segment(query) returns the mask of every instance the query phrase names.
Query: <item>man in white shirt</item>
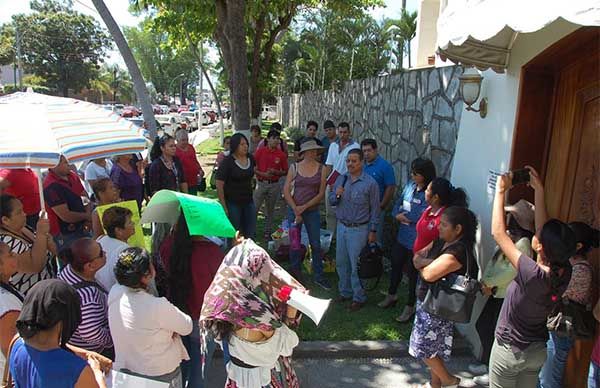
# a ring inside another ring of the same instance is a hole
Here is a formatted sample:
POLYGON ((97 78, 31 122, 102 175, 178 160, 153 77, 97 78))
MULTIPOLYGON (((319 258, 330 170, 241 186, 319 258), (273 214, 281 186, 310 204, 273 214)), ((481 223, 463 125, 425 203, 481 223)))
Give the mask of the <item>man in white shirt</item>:
POLYGON ((337 224, 335 209, 331 204, 328 198, 334 184, 338 176, 347 173, 346 160, 349 151, 353 149, 360 149, 360 145, 351 138, 351 132, 348 122, 341 122, 338 126, 338 140, 330 144, 326 162, 325 162, 328 174, 326 197, 326 216, 327 228, 332 234, 332 238, 335 237, 335 233, 337 224))

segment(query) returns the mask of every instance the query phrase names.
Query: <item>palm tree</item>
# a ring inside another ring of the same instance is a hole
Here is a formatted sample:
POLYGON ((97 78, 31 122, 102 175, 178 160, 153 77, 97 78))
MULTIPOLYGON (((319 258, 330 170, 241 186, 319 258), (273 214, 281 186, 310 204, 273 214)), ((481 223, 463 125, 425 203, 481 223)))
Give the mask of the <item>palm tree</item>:
POLYGON ((396 50, 392 49, 392 51, 396 57, 400 68, 403 68, 403 58, 405 53, 408 55, 408 67, 411 68, 411 50, 410 43, 416 34, 416 25, 417 11, 409 12, 402 8, 400 19, 387 19, 384 25, 385 30, 396 44, 396 50))
POLYGON ((144 80, 130 48, 123 34, 103 0, 92 0, 92 2, 105 23, 117 46, 123 58, 133 82, 135 91, 142 110, 145 121, 147 123, 149 134, 152 139, 156 136, 157 132, 156 123, 148 91, 144 80))

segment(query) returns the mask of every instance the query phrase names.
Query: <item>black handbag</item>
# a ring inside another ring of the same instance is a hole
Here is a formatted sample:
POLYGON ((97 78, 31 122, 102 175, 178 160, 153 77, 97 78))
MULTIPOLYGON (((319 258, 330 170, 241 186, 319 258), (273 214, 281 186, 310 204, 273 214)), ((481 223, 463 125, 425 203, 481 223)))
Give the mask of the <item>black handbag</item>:
POLYGON ((565 298, 560 300, 556 305, 552 314, 547 319, 547 329, 553 332, 560 337, 576 339, 589 339, 594 337, 596 324, 591 305, 585 305, 569 300, 565 298))
POLYGON ((383 273, 383 250, 376 244, 367 244, 361 251, 359 256, 357 272, 362 286, 365 291, 370 291, 376 288, 383 273), (364 285, 362 281, 368 279, 376 279, 375 284, 371 286, 364 285))
POLYGON ((205 192, 207 188, 206 179, 204 177, 200 179, 198 183, 198 191, 201 192, 205 192))
POLYGON ((445 320, 460 323, 466 323, 470 322, 474 303, 478 292, 480 289, 480 285, 478 281, 470 276, 470 270, 471 254, 467 252, 468 257, 467 262, 466 271, 464 275, 450 274, 431 284, 424 300, 422 304, 422 308, 429 313, 445 320))

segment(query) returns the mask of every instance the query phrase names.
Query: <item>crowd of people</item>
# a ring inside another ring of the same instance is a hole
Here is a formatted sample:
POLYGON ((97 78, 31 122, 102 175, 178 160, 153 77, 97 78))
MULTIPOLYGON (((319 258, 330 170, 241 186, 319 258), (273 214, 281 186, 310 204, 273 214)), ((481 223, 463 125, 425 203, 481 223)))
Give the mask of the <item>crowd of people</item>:
MULTIPOLYGON (((498 248, 490 261, 476 256, 478 218, 469 208, 468 194, 438 174, 433 161, 419 157, 410 164, 410 177, 395 197, 397 182, 392 165, 379 154, 376 139, 353 140, 349 123, 324 122, 325 137, 317 138, 319 123, 308 121, 305 133, 294 142, 292 163, 288 163, 288 148, 280 125, 274 122, 264 139, 259 126, 252 126, 249 139, 240 133, 225 138, 212 175, 220 204, 238 235, 226 242, 207 236, 192 235, 183 211, 175 224, 153 223, 151 248, 147 250, 130 243, 144 202, 163 189, 196 195, 206 189, 206 177, 184 130, 157 138, 146 159, 138 154, 91 160, 78 171, 64 156, 43 178, 44 211, 39 204, 38 178, 33 170, 0 170, 0 347, 18 387, 104 386, 104 374, 109 369, 168 383, 170 387, 203 388, 216 345, 223 349, 228 388, 299 387, 290 358, 300 339, 294 331, 302 314, 286 304, 281 292, 286 286, 307 293, 303 267, 304 251, 291 245, 287 272, 255 243, 258 213, 264 213, 264 240, 270 240, 275 225, 281 218, 294 227, 305 227, 310 247, 313 284, 330 291, 331 279, 324 275, 321 241, 321 205, 325 210, 324 224, 335 237, 338 304, 346 306, 349 314, 361 310, 368 301, 359 273, 361 251, 369 244, 385 245, 384 235, 392 230, 385 217, 391 217, 397 232, 389 249, 391 266, 389 286, 378 308, 393 308, 401 298, 397 294, 404 274, 408 277, 407 300, 396 320, 401 323, 413 322, 408 353, 426 364, 432 376, 424 387, 458 387, 461 380, 445 367, 451 355, 456 318, 434 311, 434 287, 457 278, 479 279, 479 291, 488 299, 475 324, 482 347, 479 384, 496 388, 524 387, 561 388, 567 356, 578 339, 550 323, 564 305, 593 306, 597 299, 598 284, 587 256, 599 243, 599 231, 581 222, 566 223, 547 217, 543 183, 534 168, 528 167, 528 184, 534 191, 534 205, 524 199, 506 207, 506 195, 513 185, 511 172, 498 177, 492 211, 492 232, 498 248), (135 203, 133 210, 120 205, 125 201, 135 203)), ((600 384, 600 341, 597 334, 589 368, 589 388, 600 384)), ((600 305, 595 304, 595 316, 600 322, 600 305)))

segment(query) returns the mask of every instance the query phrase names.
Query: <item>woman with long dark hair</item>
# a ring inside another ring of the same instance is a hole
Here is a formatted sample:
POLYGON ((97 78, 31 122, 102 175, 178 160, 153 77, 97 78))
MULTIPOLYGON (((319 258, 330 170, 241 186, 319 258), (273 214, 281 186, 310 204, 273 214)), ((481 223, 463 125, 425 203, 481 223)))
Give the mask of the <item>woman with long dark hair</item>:
POLYGON ((401 323, 409 321, 414 314, 416 298, 416 286, 418 274, 412 262, 413 254, 413 248, 417 233, 416 226, 418 221, 428 205, 425 193, 428 186, 436 176, 436 170, 432 161, 428 159, 418 158, 411 162, 411 179, 406 185, 394 206, 392 212, 392 216, 398 223, 398 233, 391 250, 391 261, 392 267, 388 292, 384 300, 378 304, 379 307, 387 308, 395 305, 398 299, 396 294, 403 275, 403 268, 406 264, 409 283, 408 300, 400 316, 395 319, 401 323))
MULTIPOLYGON (((600 231, 597 230, 582 222, 570 222, 569 226, 575 234, 577 252, 570 260, 572 272, 570 281, 566 290, 562 296, 563 300, 585 307, 592 304, 593 291, 599 287, 594 284, 594 271, 587 258, 587 254, 593 249, 599 246, 600 231)), ((560 388, 563 384, 563 378, 568 356, 575 343, 575 339, 556 335, 554 332, 550 332, 547 344, 547 357, 539 377, 540 381, 539 388, 560 388)))
POLYGON ((468 268, 470 277, 477 278, 478 269, 474 254, 474 246, 476 241, 477 219, 475 215, 465 207, 457 206, 452 206, 445 209, 441 217, 439 228, 439 237, 425 248, 417 252, 413 260, 415 268, 419 271, 422 280, 417 291, 417 303, 413 328, 410 339, 409 353, 414 357, 422 360, 430 368, 431 380, 425 387, 457 387, 460 382, 460 378, 450 374, 445 365, 451 354, 454 326, 453 322, 431 314, 422 308, 422 304, 428 291, 429 285, 449 275, 463 275, 468 268))
POLYGON ((546 358, 546 343, 548 339, 547 318, 566 289, 570 278, 571 271, 569 259, 576 253, 575 235, 568 225, 556 219, 547 220, 544 198, 544 188, 536 171, 530 168, 530 185, 535 191, 535 219, 536 233, 532 241, 532 247, 537 255, 537 260, 533 260, 521 253, 506 231, 504 204, 506 193, 512 185, 512 178, 510 173, 498 177, 492 215, 492 233, 500 249, 517 271, 515 279, 509 285, 495 332, 495 341, 492 348, 489 368, 490 388, 536 387, 540 370, 546 358))
MULTIPOLYGON (((202 387, 206 378, 206 374, 201 367, 200 340, 198 321, 202 307, 205 293, 215 276, 224 256, 221 249, 218 245, 202 236, 192 236, 189 231, 187 223, 182 212, 171 234, 164 241, 160 249, 160 256, 164 267, 167 272, 167 299, 180 309, 191 316, 193 324, 193 331, 182 339, 191 360, 182 362, 182 370, 184 386, 191 388, 202 387)), ((208 345, 210 351, 204 361, 209 364, 215 344, 212 340, 208 345)))
POLYGON ((236 133, 231 137, 230 144, 230 154, 220 163, 216 181, 218 197, 230 220, 235 229, 239 231, 244 237, 254 239, 256 230, 256 208, 253 201, 252 179, 254 175, 255 161, 248 151, 248 140, 242 133, 236 133))

